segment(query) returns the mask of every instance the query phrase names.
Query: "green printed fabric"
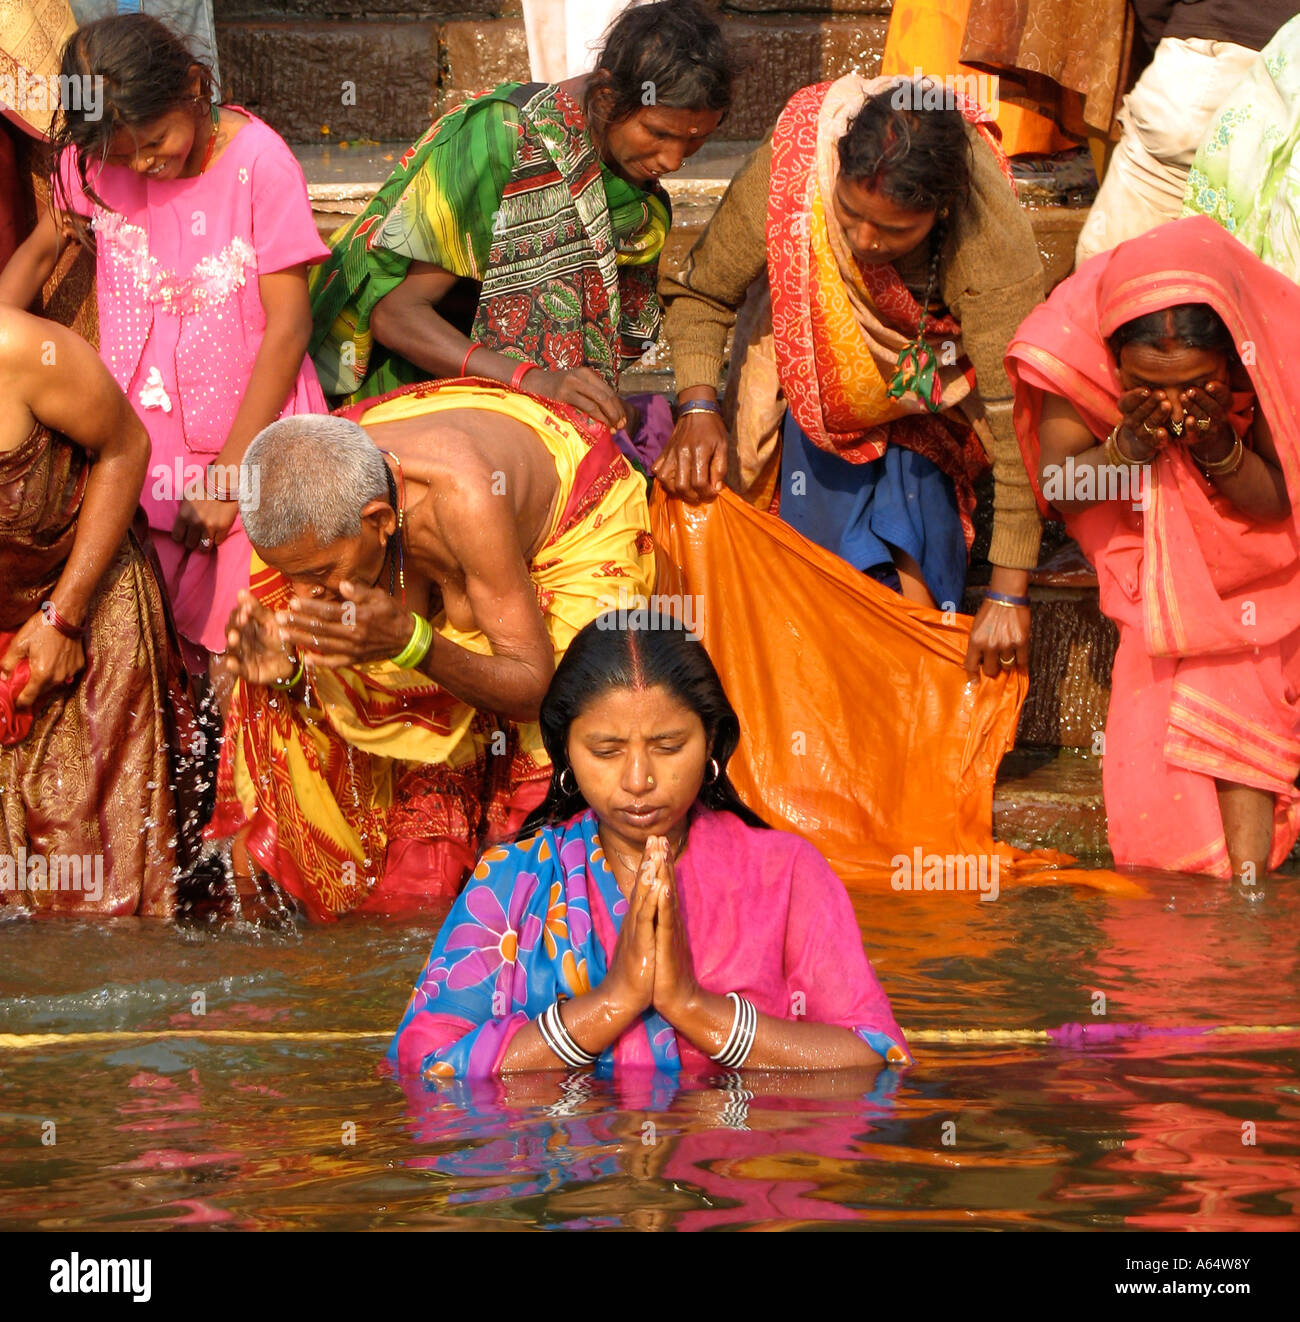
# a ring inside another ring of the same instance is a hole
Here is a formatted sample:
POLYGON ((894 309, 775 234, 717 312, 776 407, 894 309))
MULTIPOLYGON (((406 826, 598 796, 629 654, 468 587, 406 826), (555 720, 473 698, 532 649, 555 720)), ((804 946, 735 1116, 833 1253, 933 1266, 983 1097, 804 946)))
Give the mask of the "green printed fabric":
POLYGON ((360 215, 331 241, 331 258, 311 276, 314 334, 310 349, 326 393, 355 401, 429 375, 374 341, 369 326, 372 308, 404 279, 412 261, 427 262, 482 284, 472 337, 489 348, 557 371, 590 365, 616 387, 620 366, 641 356, 657 338, 660 310, 656 292, 658 259, 670 222, 666 196, 642 191, 613 175, 597 158, 578 103, 555 85, 509 83, 471 99, 435 123, 402 157, 392 174, 360 215))
POLYGON ((1185 192, 1183 214, 1208 214, 1266 262, 1295 280, 1300 278, 1300 19, 1300 15, 1283 25, 1221 107, 1198 148, 1185 192))

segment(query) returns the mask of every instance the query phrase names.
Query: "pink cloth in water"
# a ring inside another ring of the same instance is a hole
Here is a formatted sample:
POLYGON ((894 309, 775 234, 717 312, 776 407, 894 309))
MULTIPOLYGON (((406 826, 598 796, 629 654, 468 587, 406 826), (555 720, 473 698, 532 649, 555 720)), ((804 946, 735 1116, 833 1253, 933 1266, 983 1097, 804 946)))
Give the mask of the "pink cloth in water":
MULTIPOLYGON (((189 551, 169 539, 185 486, 221 451, 244 395, 267 326, 257 278, 329 256, 315 228, 303 173, 285 142, 266 123, 252 115, 206 172, 194 178, 155 181, 122 166, 90 167, 87 178, 107 208, 96 205, 80 186, 71 154, 59 161, 73 211, 91 218, 95 229, 101 354, 150 434, 152 455, 141 498, 181 636, 212 651, 224 651, 224 627, 239 589, 249 584, 250 546, 240 520, 217 549, 189 551)), ((280 415, 328 410, 309 358, 305 355, 280 415)))

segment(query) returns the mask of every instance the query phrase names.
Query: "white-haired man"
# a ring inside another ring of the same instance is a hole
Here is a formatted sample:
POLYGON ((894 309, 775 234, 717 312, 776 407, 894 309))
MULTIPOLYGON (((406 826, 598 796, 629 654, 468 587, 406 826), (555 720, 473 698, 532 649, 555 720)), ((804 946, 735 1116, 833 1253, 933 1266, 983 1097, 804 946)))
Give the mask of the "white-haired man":
POLYGON ((237 678, 223 763, 246 819, 232 850, 236 876, 246 891, 270 878, 317 920, 351 911, 406 912, 456 891, 483 844, 515 830, 544 793, 551 772, 535 721, 557 658, 618 586, 648 594, 654 575, 644 484, 604 433, 574 411, 505 389, 452 383, 403 390, 338 418, 300 416, 279 420, 255 439, 244 460, 259 476, 243 490, 240 513, 259 559, 228 628, 228 667, 237 678))

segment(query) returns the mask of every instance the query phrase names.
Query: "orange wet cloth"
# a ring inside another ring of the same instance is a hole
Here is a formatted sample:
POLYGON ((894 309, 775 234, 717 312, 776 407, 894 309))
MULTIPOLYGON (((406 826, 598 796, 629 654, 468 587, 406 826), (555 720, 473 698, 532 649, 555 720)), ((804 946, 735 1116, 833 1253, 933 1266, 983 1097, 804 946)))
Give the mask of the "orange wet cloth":
POLYGON ((997 767, 1013 741, 1028 682, 1022 669, 972 681, 964 668, 971 618, 931 611, 906 601, 795 532, 779 518, 755 510, 729 490, 705 507, 688 505, 658 492, 651 505, 651 525, 659 552, 656 593, 682 596, 682 616, 690 596, 691 624, 702 636, 741 722, 741 741, 727 769, 742 798, 773 826, 797 831, 816 845, 848 886, 890 887, 898 858, 996 855, 1005 881, 1079 881, 1115 890, 1133 889, 1115 874, 1057 870, 1067 857, 1048 853, 1028 854, 992 840, 992 799, 997 767))

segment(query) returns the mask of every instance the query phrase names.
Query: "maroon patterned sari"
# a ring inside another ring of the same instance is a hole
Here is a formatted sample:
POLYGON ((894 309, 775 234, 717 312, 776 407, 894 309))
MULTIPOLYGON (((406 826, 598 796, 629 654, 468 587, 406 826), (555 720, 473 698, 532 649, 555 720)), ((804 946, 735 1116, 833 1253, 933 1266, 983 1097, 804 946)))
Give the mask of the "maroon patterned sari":
MULTIPOLYGON (((170 915, 175 905, 175 865, 185 862, 172 762, 181 723, 187 727, 192 714, 157 581, 134 535, 128 534, 98 585, 87 616, 84 642, 86 665, 72 684, 43 698, 31 729, 19 742, 0 746, 0 904, 41 911, 83 915, 170 915)), ((0 633, 13 634, 48 599, 72 549, 90 466, 89 456, 72 442, 38 424, 18 447, 0 454, 0 633)))

